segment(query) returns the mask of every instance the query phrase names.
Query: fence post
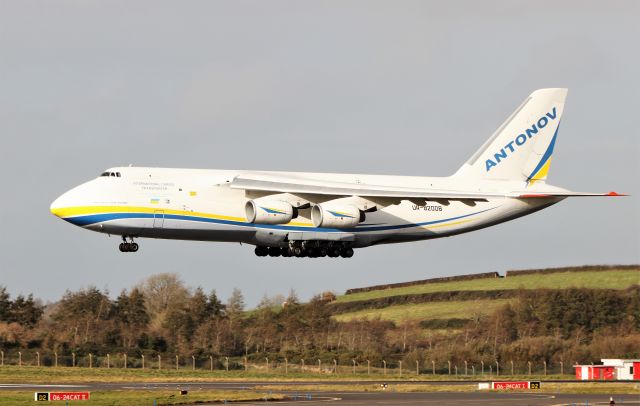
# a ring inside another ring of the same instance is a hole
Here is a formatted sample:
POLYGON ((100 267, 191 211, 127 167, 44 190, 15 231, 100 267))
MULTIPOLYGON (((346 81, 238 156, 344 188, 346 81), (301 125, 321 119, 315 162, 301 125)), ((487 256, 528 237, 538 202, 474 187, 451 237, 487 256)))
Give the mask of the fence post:
POLYGON ((435 371, 435 360, 432 360, 432 373, 434 376, 436 372, 435 371))
POLYGON ((419 362, 420 361, 416 360, 416 375, 419 375, 419 362))
POLYGON ((54 364, 57 369, 58 366, 58 353, 56 352, 54 352, 54 364))
POLYGON ((192 355, 192 370, 195 370, 195 357, 196 356, 192 355))
POLYGON ((40 367, 40 353, 38 352, 36 352, 37 360, 37 366, 40 367))
POLYGON ((370 360, 367 359, 367 375, 370 375, 370 360))
POLYGON ((284 358, 285 362, 285 374, 288 374, 288 359, 286 358, 284 358))
POLYGON ((229 357, 227 357, 229 356, 225 357, 225 368, 228 373, 229 369, 229 357))
POLYGON ((465 369, 464 375, 467 376, 468 366, 468 364, 466 360, 464 361, 465 369))
POLYGON ((75 367, 75 352, 72 352, 72 367, 75 367))
POLYGON ((475 376, 475 367, 476 366, 472 365, 472 374, 474 378, 475 376))
POLYGON ((511 374, 513 377, 514 373, 514 364, 513 360, 510 361, 511 367, 511 374))
POLYGON ((402 376, 402 362, 400 359, 399 364, 399 375, 402 376))
POLYGON ((210 370, 212 373, 213 369, 213 357, 211 356, 209 357, 210 361, 210 370))
POLYGON ((244 367, 245 371, 248 371, 248 361, 246 355, 244 358, 244 367))
POLYGON ((354 359, 352 359, 353 373, 354 376, 356 373, 356 360, 354 359))
POLYGON ((499 376, 499 361, 496 360, 496 376, 499 376))
POLYGON ((337 374, 337 360, 335 359, 333 359, 334 367, 334 374, 337 374))
MULTIPOLYGON (((127 369, 128 365, 127 364, 127 354, 125 353, 123 353, 124 367, 124 369, 127 369)), ((143 366, 144 364, 144 355, 142 356, 143 358, 143 366)))
POLYGON ((20 352, 18 352, 19 356, 19 365, 21 368, 22 364, 22 353, 20 352))
POLYGON ((177 354, 175 357, 176 361, 175 366, 176 364, 176 370, 180 369, 179 368, 179 357, 177 354))
POLYGON ((157 357, 158 359, 158 370, 162 369, 161 368, 161 356, 159 353, 157 357))
POLYGON ((564 373, 563 361, 560 361, 560 365, 561 375, 565 374, 564 373))
POLYGON ((455 376, 457 377, 458 375, 458 370, 457 365, 454 365, 455 376))
POLYGON ((547 376, 547 364, 546 359, 544 362, 543 360, 544 368, 544 375, 547 376))
POLYGON ((532 373, 532 371, 531 362, 529 361, 527 362, 528 366, 528 373, 530 377, 532 373))
POLYGON ((304 372, 305 366, 305 360, 303 359, 301 359, 301 372, 304 372))
POLYGON ((385 360, 381 361, 383 362, 383 374, 386 375, 386 362, 385 360))
POLYGON ((318 371, 320 374, 321 370, 321 361, 320 359, 316 360, 318 361, 318 371))
POLYGON ((107 354, 107 369, 110 369, 110 354, 107 354))
POLYGON ((0 351, 0 366, 4 366, 4 351, 0 351))
POLYGON ((269 369, 269 358, 267 357, 265 358, 266 362, 266 370, 268 373, 269 369))
POLYGON ((484 375, 484 363, 485 362, 481 361, 481 374, 484 375))
POLYGON ((448 360, 448 375, 451 375, 451 362, 452 361, 448 360))
POLYGON ((89 353, 89 367, 91 370, 92 366, 92 355, 93 354, 89 353))

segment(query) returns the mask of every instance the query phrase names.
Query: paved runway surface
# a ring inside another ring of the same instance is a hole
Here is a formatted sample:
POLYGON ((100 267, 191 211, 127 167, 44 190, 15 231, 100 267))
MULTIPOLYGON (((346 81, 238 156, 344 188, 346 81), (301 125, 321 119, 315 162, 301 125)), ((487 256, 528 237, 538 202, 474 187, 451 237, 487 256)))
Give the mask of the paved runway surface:
MULTIPOLYGON (((392 382, 387 391, 367 392, 329 391, 285 391, 293 400, 286 402, 278 402, 278 404, 297 402, 306 405, 326 405, 333 402, 336 406, 363 405, 405 406, 410 405, 457 405, 464 404, 489 405, 608 405, 610 395, 606 393, 596 394, 506 393, 489 392, 445 393, 406 393, 394 392, 392 382)), ((122 390, 149 390, 184 389, 192 391, 220 389, 249 390, 256 386, 302 385, 307 386, 315 384, 330 385, 341 385, 345 382, 207 382, 185 383, 98 383, 71 385, 0 384, 0 390, 64 391, 64 390, 95 391, 122 390)), ((640 394, 636 395, 614 395, 616 405, 640 405, 640 394)), ((410 382, 414 384, 437 385, 443 382, 410 382)), ((265 404, 263 402, 249 402, 236 404, 252 405, 265 404)), ((370 384, 373 382, 352 382, 351 383, 370 384)), ((456 381, 456 384, 469 383, 456 381)))

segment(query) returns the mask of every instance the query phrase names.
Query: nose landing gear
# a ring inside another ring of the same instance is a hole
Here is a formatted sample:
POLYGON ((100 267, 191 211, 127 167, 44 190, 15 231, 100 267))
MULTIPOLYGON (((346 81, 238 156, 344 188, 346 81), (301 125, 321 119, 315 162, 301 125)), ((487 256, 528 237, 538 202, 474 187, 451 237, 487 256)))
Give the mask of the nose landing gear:
POLYGON ((130 237, 131 241, 132 242, 127 242, 126 237, 127 236, 122 236, 123 242, 119 244, 119 250, 122 252, 137 252, 139 248, 139 245, 133 241, 133 237, 130 237))

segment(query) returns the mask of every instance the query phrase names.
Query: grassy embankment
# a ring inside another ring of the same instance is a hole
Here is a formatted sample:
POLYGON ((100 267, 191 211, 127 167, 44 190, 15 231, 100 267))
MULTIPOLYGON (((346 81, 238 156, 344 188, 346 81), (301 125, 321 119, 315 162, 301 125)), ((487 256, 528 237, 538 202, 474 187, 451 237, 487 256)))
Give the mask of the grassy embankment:
MULTIPOLYGON (((422 284, 418 285, 361 292, 339 296, 334 303, 364 302, 366 306, 366 301, 397 296, 456 291, 481 291, 531 289, 558 289, 577 288, 600 289, 624 289, 640 283, 640 272, 636 270, 610 270, 606 271, 569 272, 517 275, 504 278, 489 278, 422 284)), ((465 300, 436 301, 423 303, 392 305, 382 308, 358 310, 335 315, 336 320, 345 321, 354 319, 379 317, 383 320, 390 320, 396 322, 406 319, 471 319, 474 315, 491 313, 512 299, 474 299, 476 300, 465 300)))

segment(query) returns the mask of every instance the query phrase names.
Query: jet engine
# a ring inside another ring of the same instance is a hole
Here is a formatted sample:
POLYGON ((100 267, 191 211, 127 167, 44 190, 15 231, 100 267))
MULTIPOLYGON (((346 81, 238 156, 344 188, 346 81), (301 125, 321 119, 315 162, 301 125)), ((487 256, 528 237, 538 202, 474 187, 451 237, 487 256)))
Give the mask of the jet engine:
POLYGON ((354 227, 361 222, 365 220, 365 213, 357 208, 356 206, 348 205, 325 205, 319 204, 313 206, 311 212, 312 221, 315 227, 332 228, 350 228, 354 227))
POLYGON ((245 213, 247 221, 251 223, 262 224, 286 224, 298 216, 298 210, 288 203, 283 201, 275 200, 265 200, 259 199, 248 201, 245 206, 245 213))

